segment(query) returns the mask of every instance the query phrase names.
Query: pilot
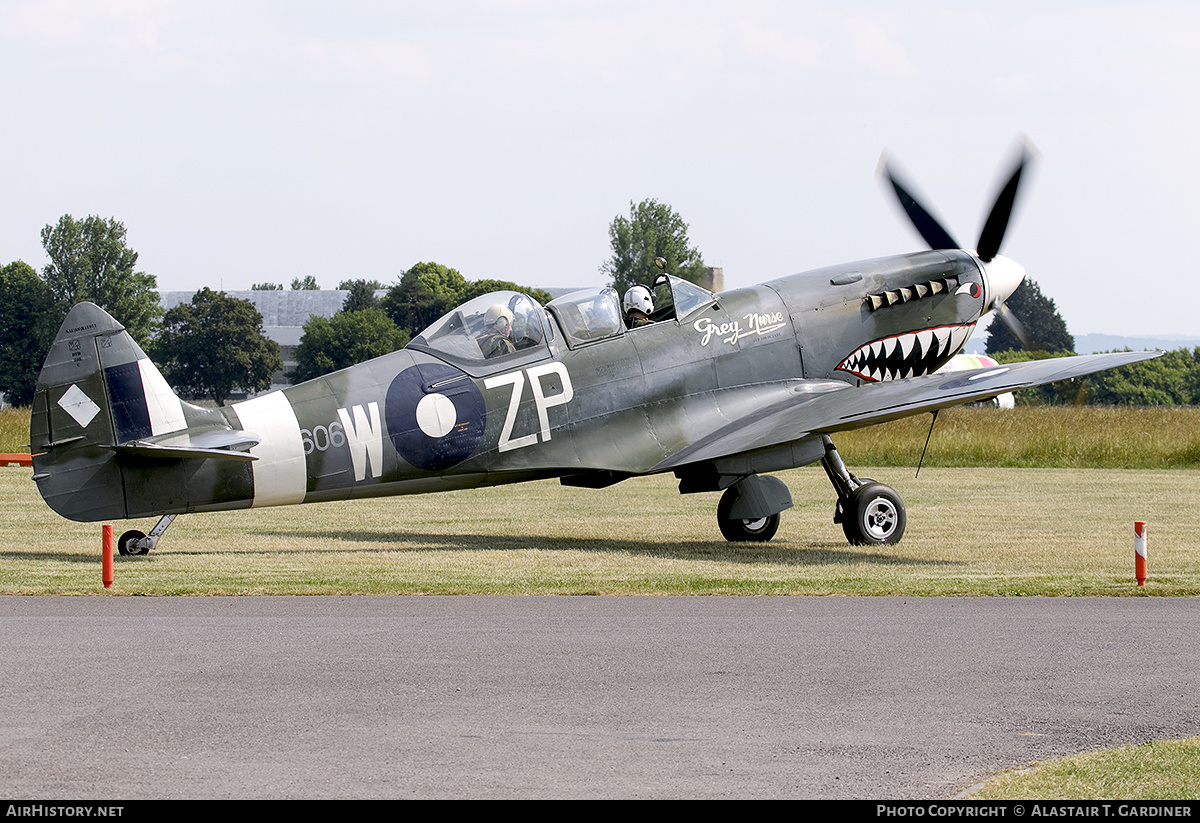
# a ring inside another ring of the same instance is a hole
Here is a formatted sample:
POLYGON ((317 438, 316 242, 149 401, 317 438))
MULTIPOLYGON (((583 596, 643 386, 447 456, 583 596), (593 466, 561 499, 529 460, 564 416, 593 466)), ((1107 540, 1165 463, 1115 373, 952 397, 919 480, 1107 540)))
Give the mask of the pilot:
POLYGON ((514 313, 509 337, 517 351, 537 345, 540 339, 540 325, 532 314, 535 309, 533 302, 522 295, 512 297, 508 303, 508 309, 514 313))
POLYGON ((653 311, 653 298, 649 289, 642 285, 634 285, 624 295, 623 304, 626 315, 627 327, 631 329, 653 323, 649 316, 653 311))
POLYGON ((478 343, 485 359, 501 356, 515 352, 516 348, 510 337, 512 326, 513 314, 508 308, 501 304, 495 304, 486 311, 484 318, 484 330, 478 339, 478 343))

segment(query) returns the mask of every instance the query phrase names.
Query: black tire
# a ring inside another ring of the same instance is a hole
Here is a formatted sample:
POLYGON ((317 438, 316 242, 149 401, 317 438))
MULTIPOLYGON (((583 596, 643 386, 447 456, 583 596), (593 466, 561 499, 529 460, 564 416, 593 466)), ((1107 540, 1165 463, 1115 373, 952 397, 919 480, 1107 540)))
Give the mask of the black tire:
POLYGON ((843 503, 843 514, 842 525, 847 540, 853 545, 892 545, 899 542, 904 533, 906 525, 906 511, 902 500, 894 490, 882 483, 873 483, 859 487, 843 503))
POLYGON ((737 491, 731 486, 722 496, 717 509, 718 524, 721 532, 728 542, 767 542, 775 536, 780 523, 780 513, 755 520, 746 520, 731 518, 729 513, 738 495, 737 491))
POLYGON ((147 537, 143 532, 136 530, 129 530, 121 535, 117 542, 117 548, 120 555, 127 556, 137 556, 148 553, 149 549, 144 549, 134 544, 134 541, 147 537))

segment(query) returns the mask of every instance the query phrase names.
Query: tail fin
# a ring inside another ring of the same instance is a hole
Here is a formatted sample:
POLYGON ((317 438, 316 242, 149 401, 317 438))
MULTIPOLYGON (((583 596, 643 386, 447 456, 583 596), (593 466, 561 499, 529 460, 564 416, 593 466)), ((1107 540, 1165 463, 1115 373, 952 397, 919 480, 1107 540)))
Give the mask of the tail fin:
POLYGON ((122 325, 93 303, 80 303, 71 309, 53 341, 36 386, 31 419, 31 443, 35 480, 45 501, 60 515, 80 522, 145 515, 144 489, 135 494, 124 486, 116 446, 188 428, 187 416, 208 416, 208 412, 183 403, 122 325), (127 495, 139 498, 127 502, 127 495))

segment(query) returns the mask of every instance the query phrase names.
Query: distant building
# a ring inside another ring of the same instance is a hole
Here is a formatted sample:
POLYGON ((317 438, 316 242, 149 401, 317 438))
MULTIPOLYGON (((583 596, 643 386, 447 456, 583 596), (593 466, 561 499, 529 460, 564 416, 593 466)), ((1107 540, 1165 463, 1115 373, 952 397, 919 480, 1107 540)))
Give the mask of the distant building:
MULTIPOLYGON (((228 296, 250 301, 263 317, 264 334, 280 346, 283 368, 272 375, 272 390, 290 384, 284 375, 297 366, 295 354, 303 333, 303 327, 312 315, 330 318, 339 311, 350 292, 346 290, 241 290, 225 292, 228 296)), ((161 291, 161 305, 167 310, 192 300, 195 291, 161 291)), ((375 295, 381 298, 387 290, 376 290, 375 295)))
POLYGON ((723 267, 709 267, 707 277, 701 279, 698 285, 714 293, 719 293, 725 291, 723 276, 723 267))

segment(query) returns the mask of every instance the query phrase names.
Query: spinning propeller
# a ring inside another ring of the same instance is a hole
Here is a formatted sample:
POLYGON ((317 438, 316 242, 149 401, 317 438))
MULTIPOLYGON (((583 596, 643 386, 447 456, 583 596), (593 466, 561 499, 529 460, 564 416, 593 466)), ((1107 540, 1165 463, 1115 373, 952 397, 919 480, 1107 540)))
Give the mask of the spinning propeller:
MULTIPOLYGON (((1024 280, 1025 270, 1014 261, 998 254, 1016 201, 1022 174, 1035 158, 1035 152, 1026 141, 1021 141, 1019 154, 1005 184, 1000 190, 980 232, 974 253, 983 264, 992 298, 991 309, 1028 350, 1037 347, 1016 316, 1004 303, 1024 280)), ((901 205, 916 229, 932 250, 963 248, 899 180, 886 154, 880 161, 879 173, 892 187, 901 205)))

